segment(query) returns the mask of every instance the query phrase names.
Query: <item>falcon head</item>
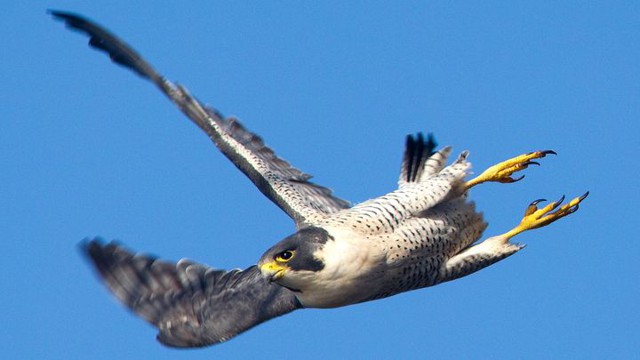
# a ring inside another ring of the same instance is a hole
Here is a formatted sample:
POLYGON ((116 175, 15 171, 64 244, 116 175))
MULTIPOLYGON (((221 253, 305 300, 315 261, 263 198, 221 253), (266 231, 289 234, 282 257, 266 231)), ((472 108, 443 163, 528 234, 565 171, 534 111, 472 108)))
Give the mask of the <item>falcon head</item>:
POLYGON ((311 281, 325 266, 323 259, 319 256, 323 247, 331 238, 326 230, 316 227, 308 227, 302 229, 280 241, 264 253, 260 259, 258 264, 263 276, 269 280, 296 292, 304 291, 305 285, 308 285, 311 281))

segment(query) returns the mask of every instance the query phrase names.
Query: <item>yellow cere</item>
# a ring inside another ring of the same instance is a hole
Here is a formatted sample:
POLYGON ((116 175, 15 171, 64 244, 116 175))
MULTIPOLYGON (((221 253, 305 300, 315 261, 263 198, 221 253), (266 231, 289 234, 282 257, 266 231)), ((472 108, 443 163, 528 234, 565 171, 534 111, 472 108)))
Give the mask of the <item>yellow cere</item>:
POLYGON ((266 263, 260 266, 261 271, 265 271, 270 273, 274 273, 273 279, 276 280, 282 277, 288 268, 287 266, 281 265, 274 261, 275 262, 272 262, 266 263))

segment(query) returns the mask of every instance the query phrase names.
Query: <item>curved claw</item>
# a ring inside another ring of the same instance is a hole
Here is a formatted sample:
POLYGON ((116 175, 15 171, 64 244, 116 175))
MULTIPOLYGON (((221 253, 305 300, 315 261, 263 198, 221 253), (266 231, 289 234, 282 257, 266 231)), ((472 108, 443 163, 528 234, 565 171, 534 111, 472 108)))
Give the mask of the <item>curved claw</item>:
POLYGON ((525 215, 524 216, 526 217, 538 211, 537 204, 539 204, 541 202, 546 201, 546 199, 537 199, 529 204, 526 209, 525 211, 525 215))
POLYGON ((541 202, 547 201, 547 199, 541 198, 543 199, 539 199, 532 201, 534 202, 531 202, 529 206, 535 206, 541 202))
POLYGON ((527 154, 528 155, 538 154, 540 156, 538 157, 543 157, 547 155, 557 155, 557 153, 553 150, 547 149, 549 150, 543 150, 533 151, 527 154))
POLYGON ((538 209, 537 205, 546 199, 539 199, 532 202, 525 211, 525 215, 519 224, 514 228, 503 235, 505 239, 509 239, 518 234, 525 231, 546 226, 562 218, 575 212, 579 209, 579 203, 589 195, 589 192, 587 192, 581 196, 574 198, 565 204, 560 206, 565 199, 564 195, 558 200, 538 209))
POLYGON ((550 209, 552 210, 558 207, 565 199, 565 195, 562 195, 560 199, 552 203, 552 205, 550 209))
POLYGON ((579 209, 579 204, 577 204, 567 210, 567 215, 571 214, 575 212, 579 209))
POLYGON ((586 192, 578 198, 578 200, 579 202, 585 199, 590 193, 588 190, 587 192, 586 192))
POLYGON ((512 183, 520 181, 525 178, 525 175, 521 175, 520 177, 514 178, 510 177, 506 179, 509 179, 505 182, 512 183))
POLYGON ((510 177, 515 173, 523 170, 532 165, 540 166, 540 163, 533 160, 545 157, 547 155, 556 155, 556 152, 552 150, 540 150, 517 156, 492 166, 485 170, 483 173, 471 180, 466 182, 466 188, 468 189, 481 183, 488 182, 513 183, 522 180, 524 176, 517 178, 510 177))

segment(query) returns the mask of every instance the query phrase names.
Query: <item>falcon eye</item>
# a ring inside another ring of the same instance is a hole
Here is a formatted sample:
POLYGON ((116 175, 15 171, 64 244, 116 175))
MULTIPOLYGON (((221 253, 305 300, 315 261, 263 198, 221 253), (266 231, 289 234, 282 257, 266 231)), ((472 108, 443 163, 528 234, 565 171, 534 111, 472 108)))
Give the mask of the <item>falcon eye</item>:
POLYGON ((286 262, 290 260, 294 255, 294 251, 286 250, 276 255, 275 260, 279 262, 286 262))

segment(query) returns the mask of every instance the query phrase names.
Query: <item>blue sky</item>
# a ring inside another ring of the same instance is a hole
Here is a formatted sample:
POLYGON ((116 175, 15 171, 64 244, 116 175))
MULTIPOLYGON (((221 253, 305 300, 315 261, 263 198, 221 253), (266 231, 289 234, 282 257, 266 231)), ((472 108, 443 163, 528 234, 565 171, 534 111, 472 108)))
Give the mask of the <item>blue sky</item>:
POLYGON ((37 1, 4 4, 1 98, 0 153, 0 237, 3 243, 1 358, 93 359, 300 358, 381 358, 628 358, 638 354, 640 284, 636 269, 640 246, 637 231, 638 181, 637 156, 640 110, 640 6, 635 2, 457 2, 237 2, 203 1, 191 3, 37 1), (268 322, 222 345, 183 352, 157 344, 154 329, 119 306, 102 286, 76 248, 85 236, 118 239, 130 248, 173 260, 186 257, 224 269, 252 265, 265 249, 294 230, 293 223, 253 187, 214 146, 153 87, 86 46, 86 39, 47 17, 46 8, 76 11, 105 25, 139 50, 157 69, 227 115, 236 115, 282 156, 346 199, 357 202, 394 190, 405 134, 432 130, 441 144, 470 150, 476 172, 513 155, 537 149, 554 149, 560 154, 527 171, 527 179, 515 185, 481 185, 471 195, 490 224, 485 236, 504 232, 517 223, 531 200, 592 192, 578 213, 549 227, 516 238, 529 246, 513 257, 464 279, 383 300, 334 310, 305 310, 268 322))

